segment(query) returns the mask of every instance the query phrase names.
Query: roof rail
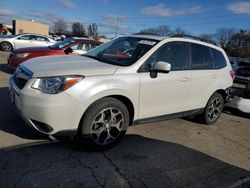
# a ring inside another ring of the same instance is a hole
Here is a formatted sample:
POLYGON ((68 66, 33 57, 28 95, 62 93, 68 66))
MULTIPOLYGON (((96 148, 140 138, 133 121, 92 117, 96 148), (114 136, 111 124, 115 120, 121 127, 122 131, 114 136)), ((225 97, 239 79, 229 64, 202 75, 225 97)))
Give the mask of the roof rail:
POLYGON ((218 46, 219 46, 217 43, 211 40, 205 39, 203 38, 190 35, 182 34, 176 34, 169 37, 172 37, 170 38, 175 37, 186 38, 193 39, 208 43, 218 46))

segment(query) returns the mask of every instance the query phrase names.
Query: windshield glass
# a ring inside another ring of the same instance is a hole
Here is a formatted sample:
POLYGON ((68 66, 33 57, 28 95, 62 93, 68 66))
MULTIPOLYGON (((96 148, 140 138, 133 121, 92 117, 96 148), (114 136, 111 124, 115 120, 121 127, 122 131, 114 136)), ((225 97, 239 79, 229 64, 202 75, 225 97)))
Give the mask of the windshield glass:
POLYGON ((58 42, 50 46, 48 46, 52 49, 59 49, 63 48, 68 45, 76 41, 73 40, 75 39, 66 39, 66 40, 58 42))
POLYGON ((100 46, 86 53, 85 56, 98 60, 102 62, 116 65, 121 66, 128 66, 133 64, 134 63, 147 52, 158 42, 157 40, 141 38, 133 37, 121 37, 100 46))

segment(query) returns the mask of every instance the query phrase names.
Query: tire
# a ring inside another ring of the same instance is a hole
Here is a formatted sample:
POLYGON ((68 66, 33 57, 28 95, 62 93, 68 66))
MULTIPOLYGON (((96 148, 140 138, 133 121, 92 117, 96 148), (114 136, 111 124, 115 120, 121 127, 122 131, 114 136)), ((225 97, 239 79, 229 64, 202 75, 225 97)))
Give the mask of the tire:
POLYGON ((13 47, 12 44, 6 41, 0 43, 0 47, 2 51, 9 52, 13 51, 13 47))
POLYGON ((125 105, 120 101, 114 98, 108 97, 99 100, 94 103, 88 108, 83 117, 81 123, 79 127, 78 134, 80 140, 88 150, 105 150, 110 148, 117 144, 121 140, 125 134, 127 130, 129 123, 129 114, 127 109, 125 105))
POLYGON ((224 106, 224 99, 222 95, 218 93, 216 93, 212 95, 207 104, 202 115, 202 118, 205 124, 212 124, 216 122, 220 116, 224 106))

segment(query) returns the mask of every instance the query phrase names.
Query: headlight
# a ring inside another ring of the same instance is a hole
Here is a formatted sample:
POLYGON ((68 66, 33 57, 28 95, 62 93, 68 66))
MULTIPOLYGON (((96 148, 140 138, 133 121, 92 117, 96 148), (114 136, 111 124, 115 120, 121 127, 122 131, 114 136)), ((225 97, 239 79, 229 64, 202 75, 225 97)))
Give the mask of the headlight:
POLYGON ((25 58, 30 54, 28 53, 17 53, 16 56, 18 58, 25 58))
POLYGON ((37 89, 44 93, 51 94, 56 94, 61 92, 71 87, 80 81, 85 77, 81 76, 59 76, 57 77, 51 77, 37 78, 33 84, 32 83, 32 88, 37 89))

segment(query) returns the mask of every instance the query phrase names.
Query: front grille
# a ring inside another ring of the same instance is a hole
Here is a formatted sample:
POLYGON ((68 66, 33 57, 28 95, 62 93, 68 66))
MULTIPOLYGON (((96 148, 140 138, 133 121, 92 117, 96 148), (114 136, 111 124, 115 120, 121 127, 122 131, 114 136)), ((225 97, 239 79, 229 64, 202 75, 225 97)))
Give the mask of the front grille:
POLYGON ((32 78, 33 73, 27 69, 23 67, 18 67, 16 71, 13 76, 13 79, 15 83, 19 89, 23 89, 26 84, 28 81, 28 80, 32 78))

